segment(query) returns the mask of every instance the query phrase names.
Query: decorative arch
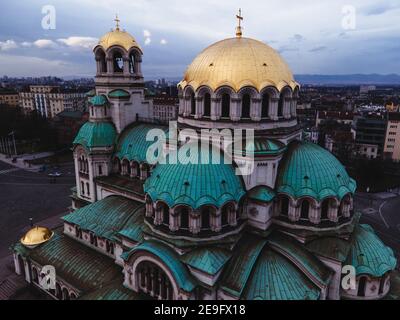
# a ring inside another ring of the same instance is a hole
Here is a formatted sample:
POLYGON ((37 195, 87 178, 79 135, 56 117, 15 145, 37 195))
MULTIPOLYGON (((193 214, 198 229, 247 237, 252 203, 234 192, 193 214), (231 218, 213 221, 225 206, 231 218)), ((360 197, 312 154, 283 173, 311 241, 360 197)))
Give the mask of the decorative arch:
POLYGON ((107 73, 107 62, 106 53, 103 48, 99 46, 99 47, 96 48, 94 52, 95 54, 95 59, 97 63, 97 72, 100 74, 107 73))

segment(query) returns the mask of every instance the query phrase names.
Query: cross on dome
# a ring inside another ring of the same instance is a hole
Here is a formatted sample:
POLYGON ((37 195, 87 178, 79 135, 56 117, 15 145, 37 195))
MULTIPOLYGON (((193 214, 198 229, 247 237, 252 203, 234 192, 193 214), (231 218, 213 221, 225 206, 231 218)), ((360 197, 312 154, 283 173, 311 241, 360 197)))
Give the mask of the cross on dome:
POLYGON ((242 32, 241 21, 243 21, 243 17, 242 15, 241 8, 239 8, 239 12, 236 16, 236 17, 238 20, 238 26, 236 28, 236 35, 237 37, 241 37, 242 36, 242 32))

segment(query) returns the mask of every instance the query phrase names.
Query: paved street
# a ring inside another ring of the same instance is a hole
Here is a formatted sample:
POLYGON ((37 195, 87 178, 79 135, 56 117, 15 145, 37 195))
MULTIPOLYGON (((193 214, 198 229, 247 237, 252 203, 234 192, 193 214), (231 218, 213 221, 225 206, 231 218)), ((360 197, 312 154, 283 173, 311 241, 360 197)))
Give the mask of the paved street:
POLYGON ((0 161, 0 259, 11 253, 9 250, 10 245, 21 237, 24 231, 29 228, 29 218, 32 217, 34 223, 57 216, 61 216, 66 213, 71 203, 69 198, 70 192, 70 188, 75 185, 73 164, 71 163, 61 165, 56 171, 62 172, 62 176, 57 178, 55 184, 47 174, 53 170, 50 169, 42 173, 32 172, 17 168, 0 161))
POLYGON ((400 260, 400 197, 397 191, 394 193, 387 193, 378 195, 374 195, 371 197, 365 194, 358 194, 355 198, 355 209, 362 212, 361 222, 372 225, 377 233, 384 242, 394 250, 399 262, 400 260))

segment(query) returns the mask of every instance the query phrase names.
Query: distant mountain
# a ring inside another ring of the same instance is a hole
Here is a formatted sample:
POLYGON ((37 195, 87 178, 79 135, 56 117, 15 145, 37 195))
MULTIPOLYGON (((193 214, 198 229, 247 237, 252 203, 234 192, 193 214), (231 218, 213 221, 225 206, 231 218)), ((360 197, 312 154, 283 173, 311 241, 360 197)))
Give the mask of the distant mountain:
POLYGON ((316 75, 300 74, 295 76, 296 81, 302 84, 327 85, 365 85, 369 84, 374 85, 400 85, 400 75, 394 74, 383 75, 379 74, 360 74, 338 75, 316 75))

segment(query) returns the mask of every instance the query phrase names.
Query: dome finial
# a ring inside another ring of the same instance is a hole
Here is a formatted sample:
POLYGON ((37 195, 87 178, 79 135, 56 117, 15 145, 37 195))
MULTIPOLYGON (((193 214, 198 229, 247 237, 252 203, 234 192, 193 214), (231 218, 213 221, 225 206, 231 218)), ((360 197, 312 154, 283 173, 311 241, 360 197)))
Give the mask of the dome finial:
POLYGON ((241 8, 239 8, 239 12, 236 16, 236 17, 238 20, 238 26, 236 28, 236 37, 241 37, 242 35, 242 31, 241 22, 243 19, 242 15, 241 8))
POLYGON ((118 14, 116 14, 116 18, 114 20, 116 23, 116 30, 119 31, 120 29, 119 25, 120 19, 118 18, 118 14))

